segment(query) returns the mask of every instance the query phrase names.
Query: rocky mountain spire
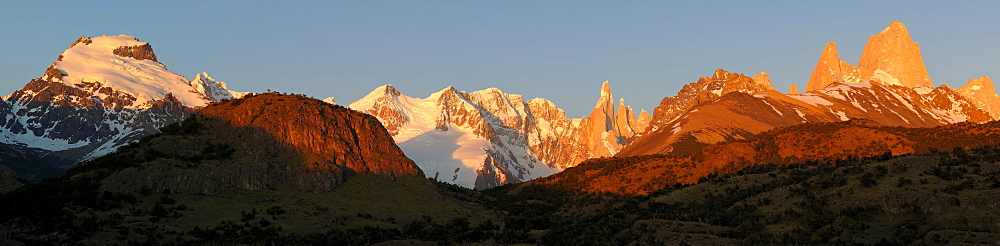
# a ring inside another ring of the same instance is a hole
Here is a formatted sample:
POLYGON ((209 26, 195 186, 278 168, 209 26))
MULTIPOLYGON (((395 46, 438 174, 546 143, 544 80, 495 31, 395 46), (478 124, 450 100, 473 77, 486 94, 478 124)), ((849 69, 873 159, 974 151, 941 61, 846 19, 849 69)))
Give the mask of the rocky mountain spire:
POLYGON ((613 147, 621 147, 616 135, 616 117, 614 108, 613 95, 608 80, 602 84, 601 91, 601 95, 591 113, 586 119, 586 123, 583 130, 586 137, 582 140, 586 142, 588 149, 594 151, 592 156, 610 156, 616 154, 618 149, 613 149, 613 147), (608 145, 612 146, 601 148, 608 145))
POLYGON ((852 65, 842 60, 839 56, 836 43, 830 41, 823 50, 806 87, 805 92, 822 89, 835 82, 846 82, 855 83, 860 82, 857 69, 852 65))
POLYGON ((988 113, 994 119, 1000 118, 1000 95, 997 95, 994 85, 989 77, 983 76, 977 79, 969 79, 967 84, 956 90, 958 92, 978 105, 980 109, 982 109, 988 113))
POLYGON ((642 134, 645 133, 649 125, 652 120, 652 116, 645 110, 643 109, 640 113, 637 119, 635 130, 636 130, 638 134, 642 134))
MULTIPOLYGON (((601 92, 601 96, 595 106, 595 110, 601 111, 597 115, 601 117, 607 117, 607 119, 615 119, 614 110, 613 95, 608 81, 604 81, 602 85, 601 92)), ((605 130, 611 130, 610 124, 605 130)))
POLYGON ((760 85, 768 90, 774 90, 772 83, 769 76, 766 71, 762 70, 753 77, 753 81, 758 84, 760 85))
POLYGON ((866 45, 858 64, 859 71, 862 78, 869 78, 887 84, 892 84, 910 87, 933 87, 920 52, 919 44, 912 40, 905 25, 898 21, 893 21, 889 26, 879 33, 871 36, 866 45))
POLYGON ((794 84, 790 84, 790 86, 788 94, 800 94, 796 84, 792 83, 794 84))
POLYGON ((616 131, 620 134, 617 134, 627 138, 635 135, 636 133, 635 127, 636 121, 635 115, 631 107, 625 105, 624 98, 619 100, 619 104, 616 119, 616 131))

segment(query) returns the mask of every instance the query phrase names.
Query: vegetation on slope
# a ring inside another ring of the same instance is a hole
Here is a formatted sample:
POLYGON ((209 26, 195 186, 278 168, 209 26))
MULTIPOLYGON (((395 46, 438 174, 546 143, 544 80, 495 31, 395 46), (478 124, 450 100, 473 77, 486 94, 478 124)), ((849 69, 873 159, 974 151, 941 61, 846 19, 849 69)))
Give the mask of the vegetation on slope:
POLYGON ((998 123, 969 124, 923 129, 876 126, 863 121, 810 124, 767 132, 747 140, 708 146, 697 154, 682 156, 644 156, 593 160, 554 176, 526 184, 509 185, 481 192, 431 181, 421 176, 398 176, 351 172, 335 178, 346 180, 327 192, 302 186, 301 167, 321 160, 255 126, 236 127, 217 117, 196 116, 110 154, 69 170, 65 176, 21 187, 0 197, 0 243, 22 242, 34 245, 59 244, 247 244, 251 245, 290 244, 368 245, 383 242, 406 244, 494 244, 599 245, 840 244, 917 244, 996 243, 1000 216, 995 199, 1000 193, 1000 152, 997 148, 998 123))
POLYGON ((1000 193, 1000 150, 994 147, 983 147, 970 150, 959 149, 931 154, 893 157, 888 155, 862 159, 850 158, 830 164, 813 162, 787 165, 759 165, 721 176, 704 177, 698 184, 660 189, 647 195, 627 196, 608 193, 573 193, 537 185, 518 187, 510 186, 488 191, 497 197, 510 214, 504 220, 508 225, 515 224, 539 234, 539 243, 557 245, 602 244, 674 245, 691 244, 878 244, 907 245, 913 243, 932 245, 963 243, 993 244, 998 238, 1000 215, 995 199, 1000 193))
MULTIPOLYGON (((149 244, 198 244, 215 242, 256 244, 269 241, 312 242, 369 244, 383 237, 344 237, 344 234, 370 235, 366 231, 401 230, 410 226, 415 233, 422 232, 426 225, 489 225, 490 215, 477 205, 441 195, 434 183, 420 175, 358 170, 326 159, 275 136, 265 129, 251 126, 235 126, 225 118, 198 114, 182 122, 162 128, 162 133, 144 138, 113 153, 87 162, 69 170, 64 176, 25 186, 0 196, 0 235, 32 245, 61 244, 106 244, 110 242, 149 244), (325 180, 333 189, 316 188, 325 180)), ((275 94, 222 103, 249 105, 263 103, 276 108, 280 102, 305 100, 301 97, 275 94)), ((333 117, 339 114, 362 114, 323 103, 321 116, 333 117)), ((373 158, 389 158, 392 163, 413 163, 404 157, 384 153, 373 158)), ((336 158, 358 158, 348 151, 329 154, 336 158)), ((366 157, 369 170, 379 168, 377 160, 366 157)), ((353 118, 349 115, 335 118, 343 125, 353 118)), ((294 127, 284 128, 289 136, 295 134, 294 127)), ((344 129, 321 128, 330 133, 344 129)), ((358 139, 363 134, 347 134, 358 139)), ((347 143, 345 148, 359 149, 347 143)), ((320 149, 326 153, 339 150, 320 149)), ((366 140, 346 139, 358 143, 366 140)))

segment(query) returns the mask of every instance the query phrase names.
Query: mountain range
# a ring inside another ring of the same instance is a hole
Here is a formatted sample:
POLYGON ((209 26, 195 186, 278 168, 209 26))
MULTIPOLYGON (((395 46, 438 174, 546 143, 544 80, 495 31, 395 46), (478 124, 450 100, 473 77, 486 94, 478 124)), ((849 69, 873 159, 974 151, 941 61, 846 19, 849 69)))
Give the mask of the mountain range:
MULTIPOLYGON (((644 110, 637 114, 620 97, 616 106, 609 81, 603 84, 593 110, 586 118, 571 119, 551 101, 541 98, 529 99, 493 88, 465 93, 451 86, 424 98, 409 97, 390 85, 381 86, 346 107, 376 116, 407 156, 413 159, 429 178, 470 188, 483 189, 549 176, 592 158, 657 154, 688 154, 714 143, 745 138, 771 129, 810 122, 832 122, 860 118, 891 126, 928 127, 969 121, 980 123, 1000 118, 1000 100, 989 77, 982 76, 957 89, 944 86, 932 87, 917 44, 912 41, 905 25, 897 21, 869 39, 857 67, 840 59, 835 42, 827 43, 802 94, 794 86, 788 95, 775 90, 766 71, 757 72, 753 77, 720 69, 683 87, 675 96, 664 98, 651 115, 644 110)), ((0 129, 0 143, 46 161, 30 168, 20 165, 11 166, 23 179, 36 181, 57 174, 76 163, 96 157, 157 131, 160 127, 182 120, 209 103, 242 97, 248 93, 229 90, 228 85, 202 72, 190 80, 167 70, 157 59, 150 45, 126 34, 118 36, 80 37, 39 77, 0 101, 0 111, 9 116, 0 129)), ((324 101, 336 104, 331 96, 324 101)))
MULTIPOLYGON (((993 107, 998 97, 995 91, 987 90, 993 85, 988 77, 970 80, 968 85, 958 89, 942 86, 932 87, 920 54, 919 45, 912 41, 905 26, 896 20, 880 33, 872 36, 867 45, 857 68, 837 57, 837 46, 832 41, 824 48, 804 93, 783 94, 746 76, 718 70, 712 76, 687 85, 676 96, 665 98, 655 110, 649 132, 636 139, 620 152, 618 156, 636 156, 650 154, 692 154, 707 145, 724 141, 742 139, 775 128, 811 122, 844 121, 855 118, 869 119, 883 125, 914 127, 927 127, 964 122, 980 123, 997 119, 993 107)), ((797 92, 793 83, 792 92, 797 92)))
POLYGON ((609 82, 602 84, 600 96, 591 114, 587 118, 571 119, 551 101, 540 98, 526 100, 520 95, 505 93, 495 88, 471 92, 459 91, 453 87, 448 87, 425 98, 413 98, 403 94, 390 85, 382 86, 347 107, 371 114, 380 120, 408 156, 414 159, 430 178, 471 188, 483 189, 511 183, 516 183, 553 174, 589 158, 613 156, 624 146, 629 138, 640 133, 650 118, 644 112, 638 120, 630 107, 621 99, 616 110, 609 82))
POLYGON ((512 95, 494 87, 466 93, 450 86, 423 98, 407 96, 391 85, 380 86, 361 99, 342 107, 331 97, 321 100, 295 94, 238 92, 203 72, 190 79, 165 69, 149 44, 127 35, 77 38, 42 75, 0 101, 3 116, 0 139, 0 244, 106 244, 113 241, 134 244, 402 244, 532 243, 566 245, 595 244, 913 244, 996 243, 998 230, 994 198, 1000 192, 1000 141, 1000 98, 988 76, 977 77, 959 88, 934 85, 906 26, 896 21, 870 38, 856 66, 841 59, 834 41, 825 45, 803 93, 793 83, 787 94, 776 91, 766 70, 750 76, 720 69, 685 86, 673 96, 664 97, 651 114, 642 109, 638 114, 604 82, 590 115, 572 120, 550 100, 512 95))

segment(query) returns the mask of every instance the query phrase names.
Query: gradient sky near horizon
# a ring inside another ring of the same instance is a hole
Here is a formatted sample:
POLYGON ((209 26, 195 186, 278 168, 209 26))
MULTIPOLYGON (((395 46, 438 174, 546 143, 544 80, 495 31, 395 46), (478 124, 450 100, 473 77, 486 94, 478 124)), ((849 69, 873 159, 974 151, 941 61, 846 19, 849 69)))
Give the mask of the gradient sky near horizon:
POLYGON ((204 71, 238 91, 262 92, 268 89, 303 94, 322 99, 332 95, 340 105, 355 101, 382 84, 392 84, 406 95, 423 98, 450 85, 467 92, 493 87, 529 98, 543 97, 553 101, 571 117, 584 117, 594 107, 602 82, 609 79, 616 98, 623 98, 636 110, 652 110, 664 96, 673 96, 681 87, 720 68, 750 75, 766 69, 778 90, 786 93, 791 82, 803 89, 826 42, 835 41, 844 60, 856 64, 867 39, 896 19, 904 23, 920 47, 934 85, 950 84, 953 88, 980 76, 1000 76, 1000 27, 1000 1, 515 1, 58 1, 9 1, 0 6, 0 94, 9 94, 40 75, 50 63, 79 36, 130 34, 151 43, 160 61, 173 71, 190 78, 204 71))

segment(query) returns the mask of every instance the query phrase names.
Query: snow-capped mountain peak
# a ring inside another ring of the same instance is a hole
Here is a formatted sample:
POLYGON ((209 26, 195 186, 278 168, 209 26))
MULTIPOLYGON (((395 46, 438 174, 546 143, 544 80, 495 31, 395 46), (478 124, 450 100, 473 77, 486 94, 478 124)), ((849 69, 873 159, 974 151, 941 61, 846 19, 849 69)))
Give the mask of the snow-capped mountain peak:
POLYGON ((65 167, 111 152, 123 145, 157 132, 159 128, 184 119, 196 109, 214 101, 241 96, 245 93, 229 91, 225 83, 216 80, 204 72, 196 76, 194 81, 170 71, 159 61, 150 44, 129 35, 82 37, 76 39, 45 71, 39 78, 32 80, 21 89, 0 100, 0 113, 7 115, 7 120, 0 124, 0 143, 33 149, 57 165, 65 167))
POLYGON ((194 80, 191 80, 190 85, 197 92, 202 94, 206 97, 215 101, 226 100, 236 98, 240 98, 249 93, 247 92, 237 92, 229 90, 226 83, 215 79, 205 72, 195 75, 194 80))
MULTIPOLYGON (((193 89, 185 77, 169 71, 162 63, 158 62, 149 43, 143 42, 132 36, 126 35, 112 36, 82 37, 73 43, 69 49, 65 50, 39 80, 62 83, 69 87, 85 91, 102 100, 105 107, 147 108, 170 94, 185 106, 198 107, 205 105, 211 101, 193 89)), ((19 99, 26 99, 35 95, 29 93, 19 99)), ((70 101, 88 100, 90 98, 74 98, 70 101)))
POLYGON ((335 102, 335 98, 333 97, 328 97, 322 100, 323 101, 330 104, 335 105, 339 105, 335 102))
POLYGON ((352 109, 366 112, 375 116, 382 122, 398 144, 411 159, 415 160, 428 177, 466 187, 483 189, 510 183, 515 183, 549 175, 587 158, 608 156, 619 149, 621 145, 594 144, 590 142, 606 139, 616 143, 630 135, 618 135, 622 133, 634 134, 633 124, 637 124, 630 107, 621 105, 621 120, 616 121, 613 101, 609 83, 602 84, 601 104, 605 110, 594 116, 602 120, 568 119, 563 111, 550 101, 538 98, 527 101, 520 95, 506 93, 496 87, 470 92, 459 91, 454 86, 449 86, 424 98, 414 98, 404 95, 390 85, 380 86, 363 98, 349 105, 352 109), (599 125, 603 129, 594 134, 581 134, 584 130, 599 125), (596 146, 602 150, 592 150, 590 146, 596 146), (626 126, 618 126, 619 121, 626 126))

